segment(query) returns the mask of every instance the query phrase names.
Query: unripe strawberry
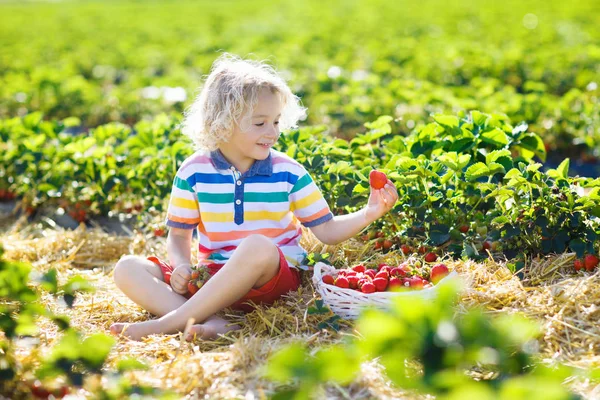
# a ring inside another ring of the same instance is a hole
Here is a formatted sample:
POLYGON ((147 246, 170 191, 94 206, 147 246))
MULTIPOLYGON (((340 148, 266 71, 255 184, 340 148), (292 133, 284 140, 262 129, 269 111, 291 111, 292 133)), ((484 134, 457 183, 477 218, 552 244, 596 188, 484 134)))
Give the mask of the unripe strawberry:
POLYGON ((365 282, 361 287, 361 291, 364 293, 372 293, 376 291, 377 290, 375 285, 374 284, 370 282, 365 282))
POLYGON ((349 288, 349 282, 347 278, 342 276, 343 277, 338 277, 335 281, 335 286, 342 288, 349 288))
POLYGON ((476 229, 477 234, 478 234, 483 237, 487 236, 488 230, 489 229, 485 226, 478 226, 476 229))
POLYGON ((430 252, 426 254, 424 258, 425 262, 432 263, 430 262, 435 262, 437 259, 437 255, 434 253, 430 252))
POLYGON ((335 280, 334 280, 333 276, 329 275, 323 275, 322 280, 325 284, 328 284, 333 285, 335 280))
POLYGON ((376 277, 373 281, 373 283, 375 286, 377 290, 377 291, 382 292, 386 290, 388 284, 388 280, 384 278, 376 277))
POLYGON ((377 190, 381 189, 386 185, 387 181, 387 176, 382 172, 376 170, 372 170, 369 175, 369 179, 370 185, 372 188, 377 190))

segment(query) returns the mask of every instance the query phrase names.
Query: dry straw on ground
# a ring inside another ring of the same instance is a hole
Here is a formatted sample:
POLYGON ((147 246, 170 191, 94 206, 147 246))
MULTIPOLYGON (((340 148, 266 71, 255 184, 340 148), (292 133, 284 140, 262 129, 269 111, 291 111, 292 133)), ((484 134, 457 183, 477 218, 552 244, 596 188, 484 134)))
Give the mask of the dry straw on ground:
MULTIPOLYGON (((353 334, 351 322, 344 322, 341 333, 318 330, 317 325, 329 317, 321 315, 308 315, 307 310, 316 298, 309 276, 305 272, 300 290, 286 296, 272 307, 261 307, 249 314, 227 311, 221 315, 243 325, 243 329, 228 334, 214 341, 187 343, 181 341, 180 335, 155 335, 139 343, 121 339, 110 356, 108 367, 112 368, 117 359, 129 356, 142 360, 152 367, 147 371, 129 373, 132 380, 176 392, 191 399, 266 398, 277 389, 277 385, 261 378, 261 370, 269 356, 283 344, 299 340, 316 348, 340 341, 344 336, 353 334)), ((500 262, 492 258, 482 263, 445 260, 450 267, 470 277, 472 285, 462 298, 461 307, 481 306, 490 312, 522 313, 541 322, 544 334, 540 339, 540 349, 543 360, 550 363, 556 361, 580 368, 598 368, 600 364, 600 328, 597 323, 600 316, 600 273, 575 274, 571 266, 572 254, 535 260, 526 266, 525 280, 518 279, 500 262)), ((109 325, 116 321, 141 321, 152 317, 124 296, 114 285, 111 275, 113 265, 123 254, 166 255, 164 239, 147 238, 137 232, 131 237, 119 237, 82 227, 72 232, 28 224, 22 220, 2 223, 0 240, 9 259, 29 262, 40 272, 55 267, 62 282, 74 274, 82 274, 97 288, 96 293, 79 295, 73 309, 66 308, 48 295, 43 296, 44 305, 59 313, 68 315, 74 326, 85 333, 108 332, 109 325)), ((393 398, 428 398, 395 388, 386 378, 376 361, 363 364, 360 376, 349 386, 327 385, 317 397, 346 399, 393 398)), ((398 263, 404 259, 399 253, 373 254, 368 246, 353 240, 338 246, 324 246, 307 233, 302 245, 310 252, 329 252, 332 260, 352 264, 364 261, 398 263)), ((44 354, 59 338, 57 330, 48 320, 38 322, 42 332, 40 353, 44 354)), ((600 387, 598 383, 575 378, 568 383, 577 392, 588 398, 600 398, 600 387)), ((35 360, 36 354, 25 345, 18 353, 21 361, 35 360)))

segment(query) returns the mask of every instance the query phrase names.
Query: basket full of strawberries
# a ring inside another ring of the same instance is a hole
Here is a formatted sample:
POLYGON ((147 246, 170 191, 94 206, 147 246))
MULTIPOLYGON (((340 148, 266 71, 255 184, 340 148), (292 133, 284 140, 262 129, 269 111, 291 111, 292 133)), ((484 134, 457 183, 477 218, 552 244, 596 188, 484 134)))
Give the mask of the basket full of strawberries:
POLYGON ((373 306, 379 308, 386 308, 390 306, 394 298, 398 296, 418 296, 426 298, 436 297, 437 285, 446 280, 457 278, 457 273, 454 271, 450 272, 446 264, 440 263, 430 266, 424 266, 418 261, 409 260, 397 266, 382 263, 371 269, 362 264, 347 268, 341 269, 319 262, 314 266, 313 282, 324 302, 338 315, 344 318, 351 319, 357 318, 363 307, 373 306))

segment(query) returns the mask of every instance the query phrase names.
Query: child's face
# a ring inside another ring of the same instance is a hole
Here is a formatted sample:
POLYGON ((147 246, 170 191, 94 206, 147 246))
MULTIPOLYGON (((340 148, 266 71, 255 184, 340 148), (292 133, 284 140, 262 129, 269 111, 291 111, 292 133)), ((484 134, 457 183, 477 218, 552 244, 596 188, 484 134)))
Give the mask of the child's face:
POLYGON ((254 109, 243 117, 240 124, 235 124, 232 134, 227 143, 222 143, 220 148, 224 155, 240 170, 245 170, 249 168, 255 160, 262 160, 268 157, 271 148, 276 142, 280 135, 279 126, 279 120, 282 108, 281 101, 277 93, 273 93, 268 89, 260 89, 258 96, 258 101, 254 109))

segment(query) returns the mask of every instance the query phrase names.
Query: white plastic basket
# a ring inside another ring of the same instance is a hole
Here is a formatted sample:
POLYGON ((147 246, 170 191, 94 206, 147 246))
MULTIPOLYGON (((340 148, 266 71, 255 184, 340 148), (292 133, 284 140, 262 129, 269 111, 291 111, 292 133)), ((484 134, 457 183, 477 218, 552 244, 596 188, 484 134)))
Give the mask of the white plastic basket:
POLYGON ((373 307, 384 309, 392 305, 393 299, 399 296, 414 297, 419 297, 427 299, 433 298, 437 295, 438 285, 450 279, 459 279, 458 274, 454 271, 439 281, 437 285, 425 289, 413 291, 364 293, 351 289, 340 288, 334 285, 323 283, 322 278, 323 274, 337 275, 338 270, 332 266, 319 262, 314 267, 314 271, 312 279, 316 289, 321 296, 325 304, 335 313, 341 317, 347 319, 356 319, 364 307, 373 307))

